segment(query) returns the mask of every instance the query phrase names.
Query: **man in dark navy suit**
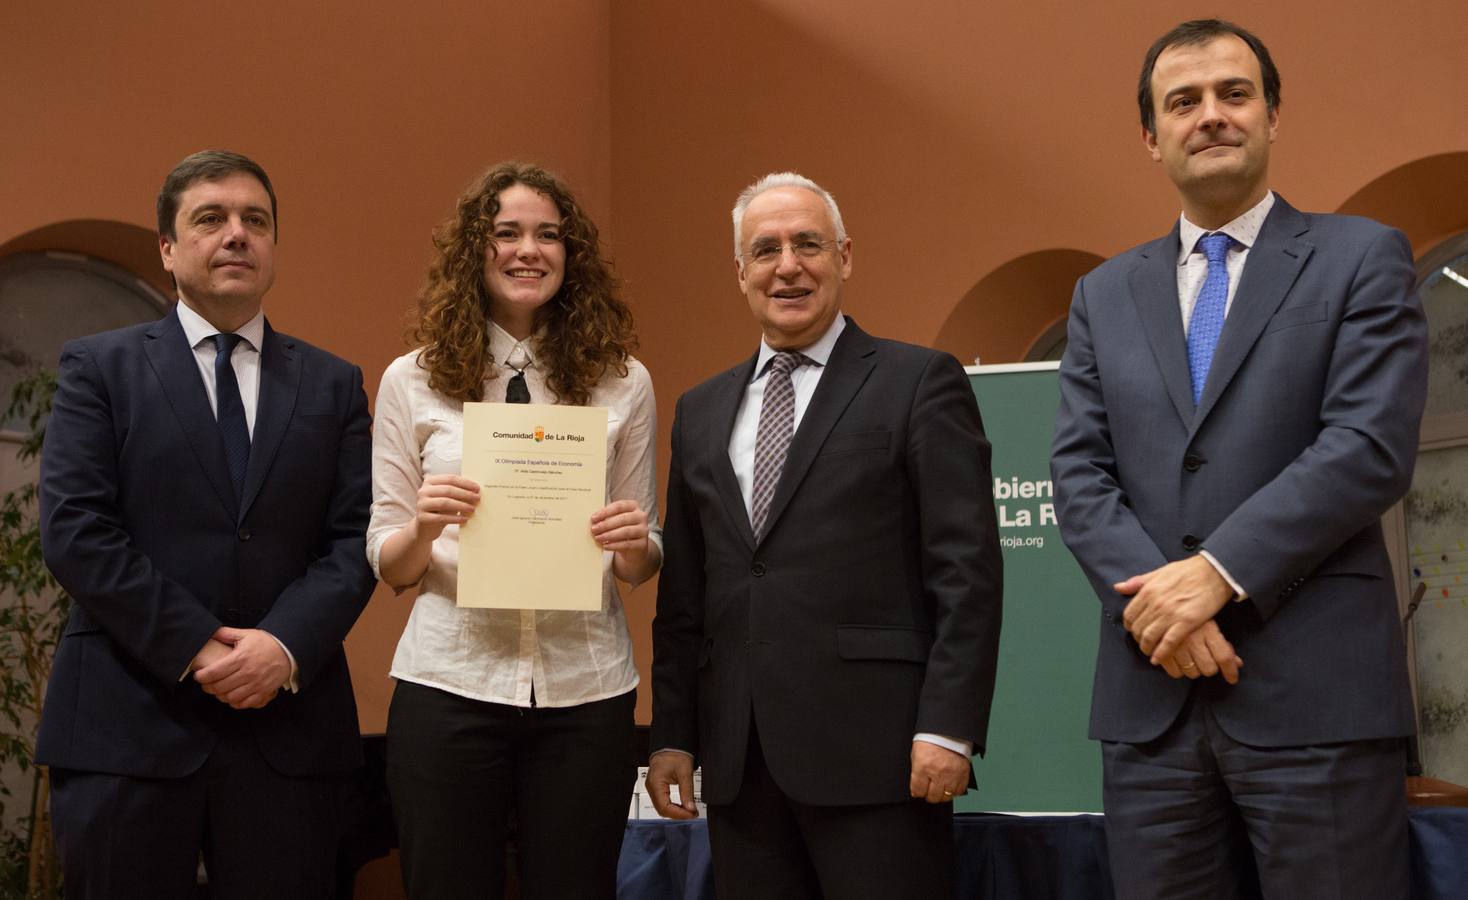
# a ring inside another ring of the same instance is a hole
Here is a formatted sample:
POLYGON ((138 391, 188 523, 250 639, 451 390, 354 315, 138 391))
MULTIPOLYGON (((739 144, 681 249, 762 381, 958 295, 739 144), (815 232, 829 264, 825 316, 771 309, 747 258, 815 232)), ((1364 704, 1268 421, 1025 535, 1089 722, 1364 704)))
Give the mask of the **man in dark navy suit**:
POLYGON ((354 700, 342 642, 370 595, 374 582, 363 551, 370 497, 369 416, 358 368, 268 326, 260 306, 275 277, 276 197, 263 168, 239 154, 207 150, 184 159, 167 177, 157 202, 160 254, 177 287, 179 303, 163 320, 71 341, 63 350, 41 470, 42 541, 47 565, 75 601, 57 652, 40 731, 37 760, 51 767, 53 821, 69 898, 192 898, 201 852, 215 898, 312 898, 332 895, 339 777, 359 764, 361 754, 354 700))
POLYGON ((1183 212, 1165 236, 1119 255, 1080 280, 1072 304, 1052 462, 1062 534, 1101 598, 1100 637, 1090 731, 1103 744, 1104 798, 1112 870, 1120 898, 1227 898, 1251 895, 1252 868, 1267 898, 1403 898, 1408 890, 1403 738, 1414 726, 1394 584, 1379 519, 1409 486, 1426 386, 1426 329, 1408 243, 1402 233, 1362 218, 1301 213, 1269 190, 1268 160, 1279 125, 1280 78, 1260 39, 1227 21, 1185 22, 1154 43, 1144 62, 1138 92, 1144 145, 1177 188, 1183 212))

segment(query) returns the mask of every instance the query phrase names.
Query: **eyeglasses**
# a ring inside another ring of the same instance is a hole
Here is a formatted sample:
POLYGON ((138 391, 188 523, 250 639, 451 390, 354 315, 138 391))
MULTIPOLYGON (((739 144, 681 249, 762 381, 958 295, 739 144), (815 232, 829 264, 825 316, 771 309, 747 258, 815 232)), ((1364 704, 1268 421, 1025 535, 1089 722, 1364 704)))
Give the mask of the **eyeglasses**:
POLYGON ((817 240, 810 237, 793 241, 788 244, 774 243, 759 244, 740 255, 747 265, 764 268, 775 265, 781 258, 787 245, 796 256, 803 258, 814 258, 837 245, 835 240, 817 240))

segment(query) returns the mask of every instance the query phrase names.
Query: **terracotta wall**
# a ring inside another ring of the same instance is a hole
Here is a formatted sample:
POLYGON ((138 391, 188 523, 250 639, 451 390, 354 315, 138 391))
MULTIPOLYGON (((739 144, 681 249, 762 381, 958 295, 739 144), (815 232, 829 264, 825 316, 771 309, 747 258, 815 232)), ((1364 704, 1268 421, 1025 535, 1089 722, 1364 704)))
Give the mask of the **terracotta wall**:
MULTIPOLYGON (((1018 360, 1032 339, 1068 306, 1071 285, 1091 254, 1106 257, 1163 232, 1179 209, 1171 185, 1141 147, 1134 89, 1142 57, 1150 42, 1184 17, 1216 12, 1156 1, 1115 3, 820 0, 702 4, 658 0, 613 4, 612 77, 613 200, 622 269, 639 304, 641 337, 666 418, 679 392, 753 352, 758 336, 734 280, 728 210, 741 187, 767 171, 795 167, 835 193, 854 242, 854 272, 846 293, 846 309, 868 330, 996 363, 1018 360), (1048 276, 1028 264, 1037 257, 1065 274, 1048 276)), ((1274 186, 1300 208, 1333 211, 1379 176, 1422 157, 1468 149, 1468 121, 1457 113, 1458 86, 1468 79, 1468 21, 1450 0, 1343 7, 1336 3, 1239 0, 1226 13, 1265 38, 1283 75, 1283 105, 1272 170, 1274 186)), ((1425 242, 1468 226, 1468 187, 1460 175, 1448 191, 1432 190, 1432 179, 1468 170, 1468 157, 1420 168, 1367 194, 1356 211, 1396 220, 1412 213, 1392 204, 1406 182, 1421 185, 1414 195, 1442 212, 1408 233, 1425 242)), ((643 634, 650 597, 634 599, 635 634, 643 634)))
MULTIPOLYGON (((1189 11, 1159 0, 1106 4, 859 0, 698 4, 669 0, 551 0, 528 8, 471 0, 423 5, 257 3, 237 13, 144 0, 121 7, 8 4, 0 21, 0 247, 37 228, 79 218, 149 226, 156 187, 172 162, 201 146, 228 146, 255 156, 272 172, 282 201, 279 280, 266 305, 275 324, 361 363, 373 390, 383 366, 402 349, 400 319, 423 275, 429 229, 476 170, 507 155, 535 159, 562 171, 605 230, 639 319, 643 349, 660 397, 663 467, 673 402, 684 389, 752 352, 757 335, 734 282, 727 208, 745 183, 770 170, 795 167, 825 184, 838 196, 856 248, 846 307, 868 330, 998 362, 1018 359, 1035 335, 1065 310, 1069 283, 1088 263, 1158 234, 1178 209, 1170 185, 1141 150, 1132 91, 1145 45, 1189 11)), ((1267 39, 1284 75, 1284 100, 1273 182, 1296 206, 1333 211, 1351 198, 1368 215, 1411 217, 1403 196, 1444 207, 1412 232, 1423 243, 1468 225, 1468 186, 1460 177, 1448 195, 1423 187, 1461 166, 1411 167, 1415 159, 1468 150, 1457 89, 1468 77, 1468 25, 1451 0, 1350 8, 1335 3, 1238 1, 1228 12, 1267 39), (1378 180, 1405 165, 1408 176, 1378 180)), ((407 603, 379 594, 348 641, 366 730, 382 728, 389 688, 385 673, 407 603)), ((653 589, 644 586, 629 597, 640 663, 646 670, 653 589)))
MULTIPOLYGON (((76 219, 115 220, 154 229, 153 203, 162 178, 177 159, 204 147, 234 148, 259 160, 271 174, 280 200, 279 278, 265 305, 273 324, 361 364, 372 392, 387 362, 405 350, 401 325, 430 255, 429 232, 475 173, 511 155, 538 160, 564 173, 598 221, 610 222, 609 96, 610 4, 591 0, 547 0, 533 10, 475 0, 450 0, 425 5, 257 2, 243 8, 148 1, 128 4, 6 4, 0 20, 0 245, 40 227, 76 219)), ((382 729, 390 687, 386 668, 408 607, 383 592, 375 599, 348 641, 365 729, 382 729)), ((105 242, 72 246, 112 257, 105 242)))

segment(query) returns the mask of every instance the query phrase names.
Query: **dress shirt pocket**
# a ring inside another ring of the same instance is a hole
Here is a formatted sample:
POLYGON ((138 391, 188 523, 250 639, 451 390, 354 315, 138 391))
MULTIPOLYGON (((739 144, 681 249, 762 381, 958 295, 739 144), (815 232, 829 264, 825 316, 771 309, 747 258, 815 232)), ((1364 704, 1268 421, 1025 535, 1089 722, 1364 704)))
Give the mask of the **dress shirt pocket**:
POLYGON ((932 641, 931 633, 923 629, 902 626, 838 625, 836 629, 838 657, 848 660, 891 660, 923 663, 927 661, 932 641))
MULTIPOLYGON (((462 416, 443 412, 429 412, 426 417, 429 425, 429 433, 424 443, 423 452, 447 463, 458 464, 462 458, 463 431, 462 416)), ((426 474, 440 474, 445 471, 424 466, 426 474)))
POLYGON ((1322 322, 1327 319, 1326 304, 1322 301, 1310 301, 1303 303, 1286 306, 1278 310, 1268 323, 1265 334, 1297 326, 1322 322))
POLYGON ((829 434, 821 448, 819 455, 828 455, 837 453, 887 449, 891 442, 891 432, 887 430, 868 430, 870 431, 838 432, 829 434))

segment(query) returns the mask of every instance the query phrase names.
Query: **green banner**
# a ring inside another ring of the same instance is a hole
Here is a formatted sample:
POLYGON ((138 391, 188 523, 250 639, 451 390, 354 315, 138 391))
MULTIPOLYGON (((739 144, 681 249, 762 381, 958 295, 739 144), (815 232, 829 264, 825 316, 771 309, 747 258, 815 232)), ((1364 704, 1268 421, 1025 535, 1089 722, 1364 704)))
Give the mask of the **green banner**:
POLYGON ((979 787, 956 802, 958 811, 1097 812, 1101 810, 1100 746, 1086 738, 1100 611, 1092 589, 1059 537, 1049 467, 1049 451, 1058 396, 1058 362, 968 368, 993 453, 994 494, 1004 561, 1004 614, 996 690, 985 758, 975 760, 979 787))

